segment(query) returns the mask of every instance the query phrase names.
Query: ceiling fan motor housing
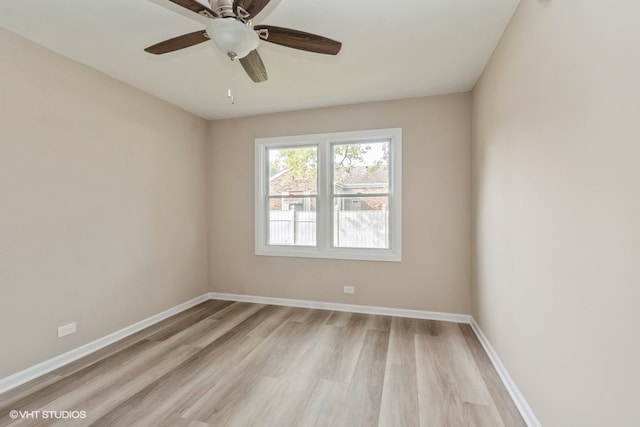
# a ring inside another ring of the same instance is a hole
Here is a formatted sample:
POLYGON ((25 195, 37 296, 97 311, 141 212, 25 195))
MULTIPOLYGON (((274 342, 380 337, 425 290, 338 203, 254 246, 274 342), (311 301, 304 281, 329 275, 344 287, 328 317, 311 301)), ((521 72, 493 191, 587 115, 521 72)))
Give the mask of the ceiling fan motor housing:
POLYGON ((255 31, 249 26, 233 18, 220 18, 208 20, 206 31, 208 35, 215 43, 217 47, 231 57, 242 58, 246 56, 253 50, 257 48, 259 43, 259 38, 255 31))
POLYGON ((233 0, 210 0, 211 9, 215 11, 218 17, 226 18, 227 17, 233 17, 236 15, 233 11, 233 0))

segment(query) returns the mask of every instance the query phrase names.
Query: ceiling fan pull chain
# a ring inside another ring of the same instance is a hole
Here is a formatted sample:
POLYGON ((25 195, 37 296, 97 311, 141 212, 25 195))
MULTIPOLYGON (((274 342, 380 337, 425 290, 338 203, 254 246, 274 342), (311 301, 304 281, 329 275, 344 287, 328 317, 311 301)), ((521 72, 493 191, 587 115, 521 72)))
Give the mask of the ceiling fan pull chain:
POLYGON ((235 99, 232 93, 233 81, 234 74, 233 71, 233 65, 235 57, 234 55, 229 55, 230 59, 230 82, 227 95, 230 100, 232 105, 235 104, 235 99))

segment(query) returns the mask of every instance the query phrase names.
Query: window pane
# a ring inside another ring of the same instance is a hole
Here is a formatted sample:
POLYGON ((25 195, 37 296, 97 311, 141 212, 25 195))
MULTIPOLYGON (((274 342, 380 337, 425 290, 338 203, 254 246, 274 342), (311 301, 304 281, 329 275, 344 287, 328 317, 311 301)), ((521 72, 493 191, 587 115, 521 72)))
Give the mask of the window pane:
POLYGON ((374 142, 343 144, 333 144, 333 150, 334 168, 333 173, 335 194, 389 193, 389 141, 372 141, 374 142))
POLYGON ((298 195, 317 194, 317 146, 305 146, 307 147, 283 148, 272 148, 268 149, 268 164, 269 168, 268 172, 269 182, 268 189, 269 195, 298 195))
POLYGON ((268 245, 277 245, 316 246, 316 197, 288 197, 286 198, 269 198, 268 235, 268 245))
POLYGON ((345 248, 389 248, 389 216, 388 211, 389 197, 371 197, 361 196, 359 197, 334 197, 333 226, 333 246, 345 248))

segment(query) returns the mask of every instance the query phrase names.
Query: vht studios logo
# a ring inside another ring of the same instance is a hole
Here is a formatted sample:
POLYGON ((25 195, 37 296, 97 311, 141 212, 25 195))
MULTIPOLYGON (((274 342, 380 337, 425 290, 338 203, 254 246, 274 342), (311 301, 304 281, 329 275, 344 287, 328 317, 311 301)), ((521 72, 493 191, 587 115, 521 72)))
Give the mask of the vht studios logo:
POLYGON ((69 411, 65 410, 61 411, 45 410, 26 411, 12 410, 9 414, 10 418, 15 420, 16 419, 85 419, 87 415, 85 411, 69 411))

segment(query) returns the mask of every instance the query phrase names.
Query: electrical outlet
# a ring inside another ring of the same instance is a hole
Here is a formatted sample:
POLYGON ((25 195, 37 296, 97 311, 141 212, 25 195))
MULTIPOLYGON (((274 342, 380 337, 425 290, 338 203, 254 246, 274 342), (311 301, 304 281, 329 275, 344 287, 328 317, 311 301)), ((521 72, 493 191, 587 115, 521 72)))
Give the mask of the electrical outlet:
POLYGON ((62 338, 62 337, 76 333, 76 322, 73 322, 66 325, 61 326, 57 328, 58 334, 58 338, 62 338))
POLYGON ((344 286, 344 293, 347 294, 355 294, 355 287, 353 286, 344 286))

